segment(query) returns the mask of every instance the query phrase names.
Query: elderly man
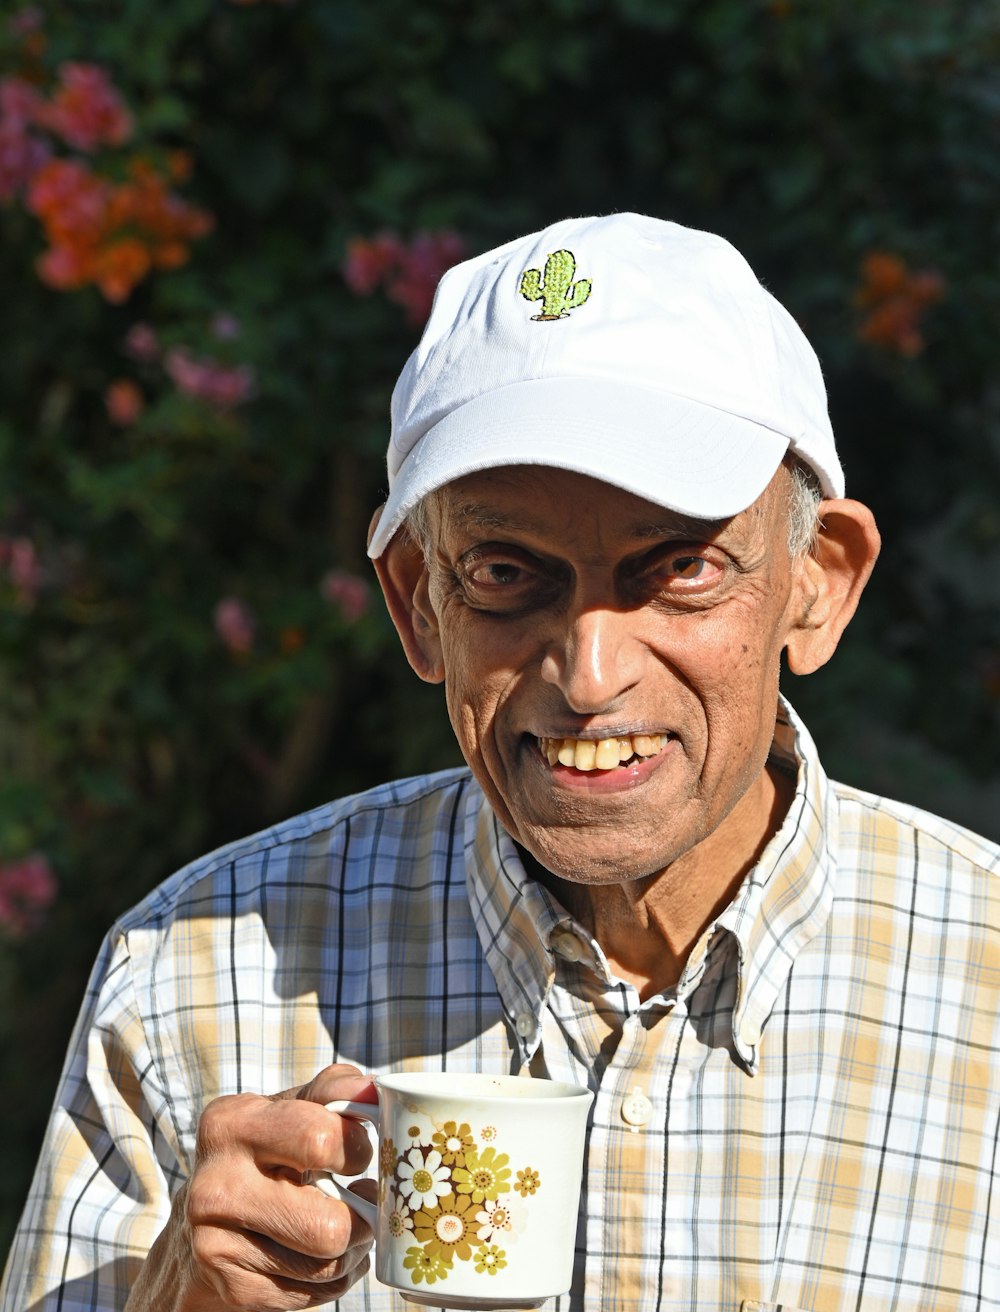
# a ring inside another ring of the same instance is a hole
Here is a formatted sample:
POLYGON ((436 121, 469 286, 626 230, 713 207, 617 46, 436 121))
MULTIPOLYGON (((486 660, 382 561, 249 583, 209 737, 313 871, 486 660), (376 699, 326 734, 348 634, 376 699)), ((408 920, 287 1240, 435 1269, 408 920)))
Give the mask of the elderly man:
POLYGON ((441 683, 468 768, 394 783, 301 816, 192 864, 120 920, 95 971, 7 1277, 5 1309, 299 1308, 339 1299, 344 1310, 402 1306, 367 1275, 370 1232, 351 1210, 302 1181, 310 1168, 359 1174, 370 1156, 363 1129, 323 1107, 332 1098, 372 1098, 371 1073, 402 1069, 506 1071, 585 1083, 594 1091, 573 1288, 557 1307, 622 1312, 684 1308, 877 1312, 1000 1307, 1000 981, 998 848, 942 820, 828 781, 806 730, 779 695, 780 659, 804 675, 832 656, 879 549, 871 512, 845 496, 818 365, 802 333, 724 240, 644 217, 617 215, 563 222, 459 266, 443 278, 427 330, 394 391, 388 501, 373 522, 370 550, 407 657, 421 679, 441 683))

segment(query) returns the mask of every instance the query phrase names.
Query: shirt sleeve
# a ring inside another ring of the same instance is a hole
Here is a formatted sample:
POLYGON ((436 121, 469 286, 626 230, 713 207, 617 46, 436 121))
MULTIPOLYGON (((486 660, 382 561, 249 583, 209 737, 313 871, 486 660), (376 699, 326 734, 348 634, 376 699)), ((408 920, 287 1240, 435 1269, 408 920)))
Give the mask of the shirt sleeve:
POLYGON ((109 1312, 123 1307, 137 1271, 169 1215, 170 1199, 189 1172, 172 1120, 170 1102, 158 1073, 154 1046, 137 1004, 133 965, 125 934, 110 934, 97 961, 71 1043, 34 1178, 0 1288, 1 1312, 109 1312))

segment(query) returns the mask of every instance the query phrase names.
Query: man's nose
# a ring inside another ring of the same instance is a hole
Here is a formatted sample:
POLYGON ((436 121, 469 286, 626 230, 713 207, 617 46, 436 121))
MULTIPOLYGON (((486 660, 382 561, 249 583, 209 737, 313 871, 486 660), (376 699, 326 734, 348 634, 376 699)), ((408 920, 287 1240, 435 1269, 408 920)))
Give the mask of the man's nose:
POLYGON ((634 618, 629 612, 603 608, 590 608, 568 613, 559 632, 549 639, 542 662, 542 678, 560 689, 570 709, 579 714, 595 714, 611 708, 619 697, 639 680, 642 646, 633 632, 634 618))

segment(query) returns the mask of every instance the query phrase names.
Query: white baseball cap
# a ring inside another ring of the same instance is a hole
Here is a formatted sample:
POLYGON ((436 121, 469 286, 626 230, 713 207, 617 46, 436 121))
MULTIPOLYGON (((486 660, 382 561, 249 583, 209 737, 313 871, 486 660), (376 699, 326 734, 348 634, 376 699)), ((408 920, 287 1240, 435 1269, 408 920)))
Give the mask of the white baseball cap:
POLYGON ((455 266, 442 277, 422 339, 406 363, 393 392, 388 465, 389 495, 368 552, 379 557, 407 515, 431 491, 466 474, 509 464, 551 466, 586 474, 686 515, 712 520, 733 516, 757 500, 790 448, 817 473, 825 496, 842 497, 844 485, 818 359, 796 322, 762 286, 743 257, 721 237, 650 217, 625 213, 562 221, 455 266))

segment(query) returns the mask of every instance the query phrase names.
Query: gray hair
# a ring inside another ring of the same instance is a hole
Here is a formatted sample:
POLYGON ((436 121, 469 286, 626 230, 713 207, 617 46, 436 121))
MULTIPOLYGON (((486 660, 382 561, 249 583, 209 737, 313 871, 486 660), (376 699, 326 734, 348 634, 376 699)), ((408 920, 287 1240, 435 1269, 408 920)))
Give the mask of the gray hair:
POLYGON ((794 561, 813 552, 821 526, 819 508, 823 495, 820 481, 815 471, 796 455, 789 453, 783 462, 790 475, 788 504, 787 543, 790 558, 794 561))
MULTIPOLYGON (((789 453, 783 462, 790 475, 788 501, 787 545, 790 558, 795 561, 813 551, 820 527, 819 507, 823 496, 820 481, 814 470, 796 455, 789 453)), ((404 521, 404 529, 411 542, 418 546, 427 560, 432 547, 429 507, 434 494, 433 490, 408 512, 404 521)))

